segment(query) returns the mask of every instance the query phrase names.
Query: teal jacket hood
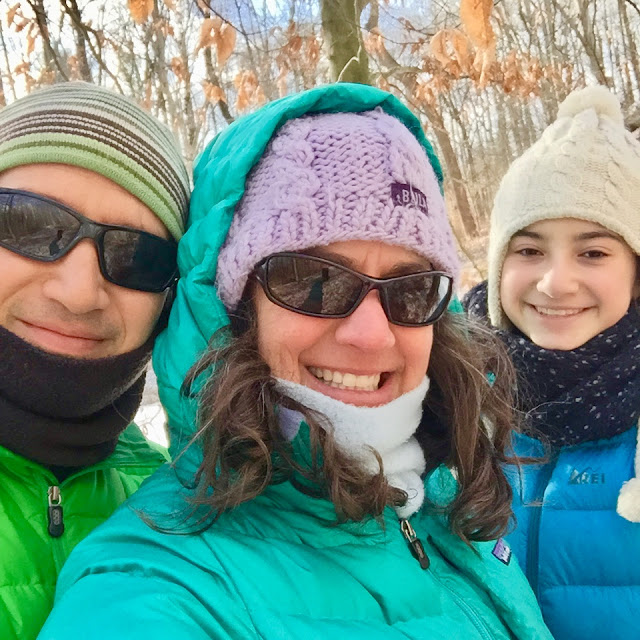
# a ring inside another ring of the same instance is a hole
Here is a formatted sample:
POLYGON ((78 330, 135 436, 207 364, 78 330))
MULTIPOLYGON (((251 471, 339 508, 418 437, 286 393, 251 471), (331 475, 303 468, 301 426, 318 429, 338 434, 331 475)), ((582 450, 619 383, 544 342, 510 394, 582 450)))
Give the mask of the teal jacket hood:
MULTIPOLYGON (((203 353, 212 334, 229 323, 226 311, 218 296, 215 285, 217 261, 220 250, 226 239, 236 206, 244 194, 246 177, 263 155, 270 140, 287 121, 312 113, 362 112, 379 108, 400 120, 413 134, 425 149, 441 186, 442 172, 440 164, 430 144, 426 139, 419 121, 397 98, 387 92, 365 85, 341 83, 320 87, 272 102, 255 112, 236 121, 211 141, 196 161, 194 172, 194 186, 186 232, 179 245, 179 263, 180 277, 168 327, 157 339, 153 356, 153 363, 158 378, 159 394, 168 415, 171 456, 175 459, 195 435, 196 423, 196 406, 180 392, 187 373, 203 353)), ((199 456, 196 447, 190 447, 177 463, 182 467, 192 469, 198 466, 199 456)))

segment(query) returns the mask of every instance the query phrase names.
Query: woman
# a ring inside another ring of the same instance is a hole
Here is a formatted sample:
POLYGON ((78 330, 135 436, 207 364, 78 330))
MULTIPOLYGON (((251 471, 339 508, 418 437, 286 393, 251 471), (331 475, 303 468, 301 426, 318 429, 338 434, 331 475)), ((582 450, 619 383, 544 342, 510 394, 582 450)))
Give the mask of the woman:
POLYGON ((137 498, 73 557, 60 584, 58 607, 41 637, 235 638, 549 638, 527 584, 499 535, 508 523, 510 494, 500 470, 511 416, 501 383, 489 387, 482 374, 484 351, 454 315, 445 311, 459 266, 440 188, 441 169, 415 118, 393 96, 370 87, 344 84, 320 88, 275 102, 229 127, 201 156, 196 169, 190 228, 181 249, 182 278, 170 327, 157 346, 155 358, 162 397, 167 406, 177 460, 146 484, 137 498), (481 429, 481 410, 496 427, 493 440, 481 429), (179 392, 187 370, 200 359, 187 378, 188 404, 179 392), (118 598, 89 607, 105 591, 118 598))
POLYGON ((640 319, 637 305, 640 244, 640 145, 625 129, 618 101, 604 87, 592 87, 572 93, 560 107, 558 117, 538 142, 511 166, 499 189, 492 214, 488 288, 482 285, 471 294, 468 307, 475 316, 487 314, 511 353, 521 381, 520 408, 526 414, 528 434, 516 436, 516 452, 523 456, 546 456, 545 464, 526 465, 520 473, 512 473, 517 530, 509 539, 540 602, 545 619, 556 640, 618 638, 637 638, 640 599, 640 481, 634 468, 640 412, 640 319))

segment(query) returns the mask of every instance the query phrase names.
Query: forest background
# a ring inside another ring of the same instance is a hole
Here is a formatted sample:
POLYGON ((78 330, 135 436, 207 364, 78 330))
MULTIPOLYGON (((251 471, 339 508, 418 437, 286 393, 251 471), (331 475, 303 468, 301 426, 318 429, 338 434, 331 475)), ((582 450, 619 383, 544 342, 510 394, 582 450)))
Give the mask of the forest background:
MULTIPOLYGON (((555 118, 559 104, 573 89, 594 84, 607 85, 620 99, 628 128, 640 137, 640 0, 291 0, 0 0, 0 107, 41 86, 55 82, 78 79, 102 85, 131 96, 174 130, 189 165, 212 137, 238 117, 278 97, 334 81, 365 82, 393 92, 418 115, 443 164, 448 210, 465 263, 462 290, 485 277, 488 220, 498 183, 511 162, 525 151, 555 118)), ((139 419, 149 427, 153 438, 163 441, 162 413, 151 384, 139 419)))

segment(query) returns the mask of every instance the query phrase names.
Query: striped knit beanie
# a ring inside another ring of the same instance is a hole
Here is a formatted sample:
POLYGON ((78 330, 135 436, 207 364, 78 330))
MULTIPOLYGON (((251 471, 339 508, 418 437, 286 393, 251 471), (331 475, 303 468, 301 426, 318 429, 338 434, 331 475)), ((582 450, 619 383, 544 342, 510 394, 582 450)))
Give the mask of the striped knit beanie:
POLYGON ((511 165, 500 185, 493 207, 489 240, 488 295, 489 316, 493 325, 503 328, 509 327, 500 303, 500 283, 503 264, 511 237, 517 232, 538 221, 563 218, 574 218, 597 223, 621 236, 636 254, 640 255, 640 144, 625 128, 620 105, 616 97, 604 86, 594 86, 572 92, 559 107, 557 119, 544 132, 539 140, 511 165))
POLYGON ((96 172, 116 183, 147 205, 164 224, 176 241, 182 236, 187 215, 190 188, 188 174, 175 139, 167 128, 129 99, 112 91, 85 82, 71 82, 58 84, 35 92, 14 102, 0 111, 0 172, 17 166, 41 163, 57 163, 77 166, 96 172))
POLYGON ((435 155, 431 157, 407 127, 394 117, 378 109, 359 113, 337 113, 306 116, 290 120, 273 137, 265 153, 248 178, 244 195, 237 207, 227 240, 219 255, 217 282, 220 298, 228 309, 236 309, 249 275, 257 263, 266 256, 281 251, 297 251, 346 240, 373 240, 404 247, 426 257, 436 270, 444 271, 456 279, 459 271, 459 260, 434 164, 439 168, 435 155))

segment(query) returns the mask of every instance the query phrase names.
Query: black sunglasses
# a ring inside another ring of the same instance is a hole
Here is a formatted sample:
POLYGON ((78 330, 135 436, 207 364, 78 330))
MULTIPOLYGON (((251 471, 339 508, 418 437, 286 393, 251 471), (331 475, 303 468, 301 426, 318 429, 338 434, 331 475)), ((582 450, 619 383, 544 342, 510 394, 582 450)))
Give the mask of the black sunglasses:
POLYGON ((56 201, 30 192, 5 188, 0 188, 0 246, 24 257, 44 262, 53 262, 63 257, 83 239, 91 239, 97 245, 100 270, 107 281, 126 288, 149 292, 160 292, 168 288, 176 281, 177 267, 177 243, 146 232, 129 227, 97 223, 56 201))
POLYGON ((254 274, 269 300, 281 307, 304 315, 323 318, 343 318, 352 314, 370 290, 378 290, 382 307, 389 321, 396 325, 411 327, 427 326, 439 319, 446 309, 452 294, 452 278, 447 274, 436 271, 426 271, 388 278, 373 278, 326 259, 297 253, 284 252, 270 255, 257 265, 254 274))

